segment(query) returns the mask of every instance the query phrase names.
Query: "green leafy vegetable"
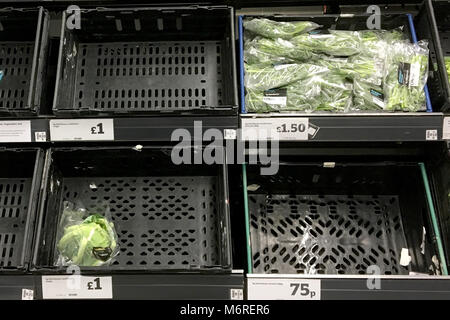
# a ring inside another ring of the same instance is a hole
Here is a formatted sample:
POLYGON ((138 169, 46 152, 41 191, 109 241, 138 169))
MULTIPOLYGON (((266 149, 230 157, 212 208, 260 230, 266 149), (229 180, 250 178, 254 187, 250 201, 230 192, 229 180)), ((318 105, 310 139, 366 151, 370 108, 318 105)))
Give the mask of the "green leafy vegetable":
POLYGON ((313 22, 307 21, 283 22, 275 21, 263 18, 256 18, 249 20, 244 20, 244 28, 256 34, 269 38, 275 39, 279 38, 284 39, 289 39, 297 35, 316 29, 321 26, 313 22))
POLYGON ((450 81, 450 57, 445 57, 445 63, 447 72, 449 79, 449 83, 450 81))
POLYGON ((303 34, 291 39, 291 42, 300 50, 308 50, 314 52, 337 56, 350 56, 359 53, 361 49, 360 46, 360 37, 358 32, 354 31, 333 30, 329 30, 326 32, 311 32, 311 34, 303 34))
POLYGON ((387 101, 386 110, 412 111, 425 110, 425 100, 424 87, 427 79, 428 65, 428 50, 426 41, 421 41, 415 45, 405 41, 392 43, 389 47, 389 53, 387 56, 387 62, 384 83, 384 87, 386 94, 387 101))
POLYGON ((64 234, 57 244, 57 248, 61 256, 72 264, 80 266, 99 266, 105 264, 113 256, 117 246, 113 222, 108 221, 105 217, 95 214, 88 217, 80 224, 70 225, 64 229, 64 234))
POLYGON ((245 87, 248 89, 261 90, 266 90, 281 87, 300 80, 322 73, 329 71, 327 68, 311 64, 287 64, 283 65, 270 66, 252 65, 246 65, 245 87))

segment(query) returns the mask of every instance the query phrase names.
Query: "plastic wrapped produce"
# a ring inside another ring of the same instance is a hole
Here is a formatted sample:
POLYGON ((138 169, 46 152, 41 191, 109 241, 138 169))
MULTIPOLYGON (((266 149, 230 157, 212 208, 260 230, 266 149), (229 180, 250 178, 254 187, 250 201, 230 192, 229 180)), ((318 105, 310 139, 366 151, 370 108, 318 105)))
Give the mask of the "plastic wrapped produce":
POLYGON ((425 41, 421 41, 416 44, 412 44, 406 41, 390 43, 389 52, 386 59, 386 63, 384 83, 384 90, 386 94, 386 110, 413 111, 426 110, 424 87, 427 81, 428 69, 428 43, 425 41))
POLYGON ((324 30, 322 31, 318 30, 309 33, 300 35, 291 39, 291 42, 300 50, 308 50, 314 52, 337 56, 350 56, 359 53, 361 49, 360 43, 361 41, 359 32, 355 31, 335 30, 324 30))
POLYGON ((353 84, 354 92, 354 97, 353 101, 354 109, 359 111, 366 110, 379 110, 381 111, 385 109, 386 105, 384 92, 381 86, 378 86, 367 82, 360 79, 355 79, 353 84))
POLYGON ((321 26, 313 22, 307 21, 283 22, 275 21, 264 18, 255 18, 253 19, 246 19, 243 24, 245 29, 264 37, 276 39, 277 38, 286 39, 290 39, 295 36, 304 33, 311 31, 320 27, 321 26))
POLYGON ((312 64, 284 64, 282 65, 269 66, 253 65, 246 65, 245 68, 246 72, 245 81, 245 86, 247 89, 260 90, 266 90, 285 86, 291 83, 319 74, 328 72, 330 69, 312 64))
POLYGON ((90 213, 80 204, 76 206, 72 203, 68 202, 64 202, 64 209, 59 223, 57 247, 59 254, 56 265, 99 266, 109 264, 112 258, 117 255, 119 250, 117 242, 117 235, 113 223, 106 217, 109 211, 106 206, 104 215, 97 213, 90 213))
POLYGON ((450 57, 445 57, 445 63, 447 72, 449 79, 449 83, 450 81, 450 57))

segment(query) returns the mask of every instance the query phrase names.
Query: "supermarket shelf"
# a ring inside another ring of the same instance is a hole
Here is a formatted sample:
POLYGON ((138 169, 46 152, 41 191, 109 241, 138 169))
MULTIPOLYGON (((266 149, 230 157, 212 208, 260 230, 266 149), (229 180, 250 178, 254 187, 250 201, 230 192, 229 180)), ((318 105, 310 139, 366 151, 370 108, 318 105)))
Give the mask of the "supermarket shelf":
POLYGON ((338 278, 335 276, 308 276, 286 275, 264 275, 248 274, 247 281, 255 280, 276 279, 299 283, 303 280, 320 279, 321 292, 320 297, 321 300, 378 300, 382 299, 391 300, 417 300, 421 299, 434 300, 444 300, 450 299, 450 276, 381 276, 379 279, 379 288, 369 289, 367 285, 369 282, 375 286, 375 278, 366 276, 341 276, 338 278))
MULTIPOLYGON (((231 299, 231 290, 244 290, 244 277, 242 272, 229 274, 212 274, 208 275, 204 274, 160 274, 156 275, 146 274, 126 274, 112 275, 113 299, 129 299, 136 300, 143 299, 147 300, 154 299, 215 299, 226 300, 231 299)), ((22 289, 29 289, 34 291, 34 299, 42 299, 42 277, 35 275, 11 275, 7 276, 0 276, 0 300, 18 300, 22 299, 22 289)))
POLYGON ((249 122, 256 121, 251 119, 260 119, 265 123, 273 121, 274 130, 279 124, 281 119, 287 119, 288 122, 294 120, 308 121, 308 135, 302 137, 300 136, 282 140, 296 141, 295 140, 326 142, 332 142, 336 141, 345 142, 358 142, 377 141, 381 142, 390 141, 415 141, 442 140, 443 113, 424 113, 366 114, 319 115, 303 114, 289 114, 271 113, 269 114, 241 114, 241 127, 245 128, 249 122))
POLYGON ((0 275, 0 300, 22 300, 22 292, 24 289, 33 290, 35 289, 35 277, 30 275, 0 275))

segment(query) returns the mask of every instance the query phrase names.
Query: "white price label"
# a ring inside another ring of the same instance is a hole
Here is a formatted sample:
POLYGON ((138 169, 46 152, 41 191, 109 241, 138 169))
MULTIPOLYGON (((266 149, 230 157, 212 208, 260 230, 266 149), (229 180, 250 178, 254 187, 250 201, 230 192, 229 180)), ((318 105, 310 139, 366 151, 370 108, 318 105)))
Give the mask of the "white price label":
POLYGON ((426 130, 426 140, 430 140, 434 141, 438 140, 438 137, 437 130, 426 130))
POLYGON ((419 85, 420 71, 420 64, 417 62, 413 63, 412 62, 410 69, 409 86, 412 87, 416 87, 419 85))
POLYGON ((299 279, 291 278, 293 279, 283 278, 248 278, 247 285, 248 300, 320 300, 321 296, 321 281, 316 279, 299 279))
POLYGON ((450 140, 450 117, 444 117, 443 126, 443 137, 442 139, 446 140, 450 140))
POLYGON ((63 120, 50 120, 50 131, 51 141, 110 141, 114 140, 114 119, 73 119, 71 120, 65 119, 63 120))
POLYGON ((243 290, 241 289, 230 289, 230 299, 233 300, 243 300, 243 290))
POLYGON ((113 295, 112 292, 112 277, 108 276, 102 277, 89 276, 71 275, 63 275, 59 276, 42 276, 42 291, 44 299, 112 299, 113 295))
POLYGON ((31 142, 31 122, 28 120, 24 121, 0 121, 0 142, 31 142))
POLYGON ((34 298, 34 291, 30 289, 22 289, 22 300, 33 300, 34 298))
POLYGON ((242 136, 243 140, 308 140, 309 128, 309 118, 293 117, 291 118, 266 118, 242 119, 242 136))

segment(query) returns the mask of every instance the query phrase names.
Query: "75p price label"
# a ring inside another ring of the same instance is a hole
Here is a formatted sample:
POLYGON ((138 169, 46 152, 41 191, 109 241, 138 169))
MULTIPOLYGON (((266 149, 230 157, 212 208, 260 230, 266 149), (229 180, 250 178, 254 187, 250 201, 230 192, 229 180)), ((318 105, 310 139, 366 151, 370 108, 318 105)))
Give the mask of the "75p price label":
POLYGON ((42 290, 44 299, 112 299, 112 278, 109 276, 101 277, 73 275, 64 275, 60 276, 42 276, 42 290))
POLYGON ((62 119, 60 120, 50 120, 50 131, 51 141, 114 141, 114 119, 62 119))
POLYGON ((321 296, 321 281, 316 279, 298 279, 276 278, 261 278, 248 278, 247 285, 249 300, 320 300, 321 296))

